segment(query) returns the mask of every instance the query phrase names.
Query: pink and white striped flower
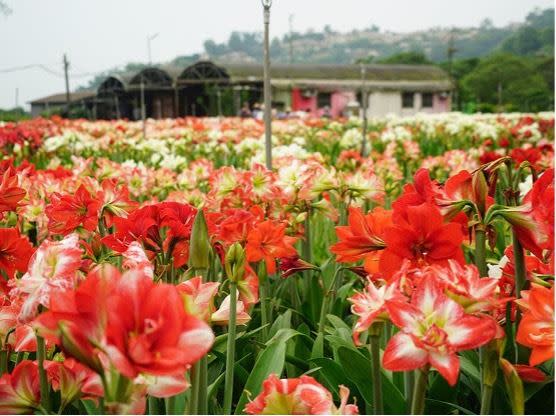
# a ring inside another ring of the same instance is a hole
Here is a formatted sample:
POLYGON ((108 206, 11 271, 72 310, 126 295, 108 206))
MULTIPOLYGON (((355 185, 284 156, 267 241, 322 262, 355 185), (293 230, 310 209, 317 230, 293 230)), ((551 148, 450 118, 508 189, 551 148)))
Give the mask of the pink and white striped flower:
POLYGON ((456 353, 462 350, 474 349, 487 343, 496 336, 496 323, 488 317, 479 317, 466 314, 462 306, 445 295, 442 289, 442 285, 434 278, 423 279, 421 284, 414 293, 410 304, 397 301, 387 302, 387 308, 392 322, 400 328, 400 332, 393 336, 386 347, 383 358, 383 365, 385 369, 393 371, 407 371, 420 368, 429 364, 438 370, 451 386, 456 384, 459 373, 459 359, 456 353))

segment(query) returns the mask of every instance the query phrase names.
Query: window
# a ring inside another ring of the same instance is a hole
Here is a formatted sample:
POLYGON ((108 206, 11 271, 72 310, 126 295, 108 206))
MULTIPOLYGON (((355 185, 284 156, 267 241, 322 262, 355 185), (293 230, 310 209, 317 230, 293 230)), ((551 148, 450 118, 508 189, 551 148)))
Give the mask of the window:
POLYGON ((422 107, 425 108, 432 108, 433 106, 433 94, 431 93, 423 93, 422 96, 422 107))
POLYGON ((317 97, 317 107, 319 108, 330 107, 331 103, 331 93, 329 92, 318 92, 317 97))
POLYGON ((406 92, 402 94, 402 108, 413 108, 414 106, 414 94, 410 92, 406 92))

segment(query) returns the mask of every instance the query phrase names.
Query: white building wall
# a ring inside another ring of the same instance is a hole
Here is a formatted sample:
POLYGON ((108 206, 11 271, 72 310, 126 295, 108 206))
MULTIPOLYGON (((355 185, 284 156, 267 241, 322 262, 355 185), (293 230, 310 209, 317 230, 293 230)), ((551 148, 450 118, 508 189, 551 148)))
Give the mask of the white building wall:
POLYGON ((367 113, 369 117, 377 117, 384 116, 390 113, 401 114, 402 101, 400 92, 394 91, 390 92, 380 91, 376 91, 369 94, 368 110, 367 113))

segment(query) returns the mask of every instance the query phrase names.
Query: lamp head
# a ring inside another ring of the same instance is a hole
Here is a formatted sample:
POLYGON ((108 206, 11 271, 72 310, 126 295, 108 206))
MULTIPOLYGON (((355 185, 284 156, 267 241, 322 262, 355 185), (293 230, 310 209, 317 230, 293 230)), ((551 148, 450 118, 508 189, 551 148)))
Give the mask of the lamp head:
POLYGON ((272 0, 261 0, 261 2, 263 6, 265 9, 269 9, 270 8, 272 4, 272 0))

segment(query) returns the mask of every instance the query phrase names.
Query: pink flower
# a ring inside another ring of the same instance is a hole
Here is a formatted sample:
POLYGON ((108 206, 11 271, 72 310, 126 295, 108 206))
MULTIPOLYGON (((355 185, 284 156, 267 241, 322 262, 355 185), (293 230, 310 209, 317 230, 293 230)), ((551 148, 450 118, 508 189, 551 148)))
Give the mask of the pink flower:
MULTIPOLYGON (((212 314, 211 318, 211 322, 216 325, 228 325, 230 316, 230 296, 228 295, 223 301, 218 310, 212 314)), ((238 300, 236 305, 236 325, 244 325, 249 322, 251 318, 245 310, 244 303, 240 300, 238 300)))
POLYGON ((214 298, 218 291, 219 283, 215 282, 202 283, 202 277, 197 276, 179 284, 176 287, 183 299, 186 312, 208 323, 212 314, 216 309, 214 305, 214 298))
POLYGON ((276 374, 271 374, 263 383, 263 390, 254 400, 247 404, 244 411, 249 414, 282 414, 286 415, 305 414, 315 415, 322 414, 342 414, 349 415, 358 414, 358 409, 356 405, 347 405, 349 390, 343 386, 340 386, 340 393, 342 400, 340 408, 336 408, 333 402, 332 394, 313 378, 305 375, 298 378, 286 379, 279 379, 276 374))
POLYGON ((40 386, 37 362, 25 360, 16 366, 11 374, 4 374, 0 379, 0 414, 32 414, 37 410, 40 403, 40 386))
POLYGON ((403 302, 406 298, 399 292, 397 282, 382 285, 381 287, 377 288, 370 278, 363 292, 358 292, 347 300, 352 303, 351 312, 359 317, 353 331, 353 337, 355 345, 360 345, 360 336, 364 331, 368 330, 375 321, 384 321, 388 319, 388 315, 386 305, 387 302, 397 300, 403 302))
POLYGON ((42 243, 31 258, 29 264, 29 269, 20 280, 12 282, 15 286, 11 293, 12 296, 22 296, 24 299, 19 318, 24 323, 36 316, 38 305, 48 307, 51 292, 55 289, 61 289, 66 290, 73 289, 77 282, 77 273, 81 263, 82 250, 79 246, 79 238, 77 234, 70 234, 60 241, 53 241, 47 240, 42 243))
POLYGON ((141 270, 144 274, 152 278, 154 277, 154 266, 148 258, 141 244, 136 241, 132 241, 126 251, 123 254, 124 260, 122 266, 127 269, 137 269, 141 270))
POLYGON ((392 337, 386 347, 383 358, 383 365, 385 369, 393 371, 407 371, 420 368, 428 364, 437 369, 450 385, 456 385, 459 373, 459 360, 455 352, 479 347, 489 342, 496 334, 496 326, 493 320, 487 317, 482 318, 466 314, 461 306, 443 293, 441 285, 433 278, 422 280, 422 285, 417 288, 410 303, 396 301, 388 302, 387 307, 392 321, 401 331, 392 337))

